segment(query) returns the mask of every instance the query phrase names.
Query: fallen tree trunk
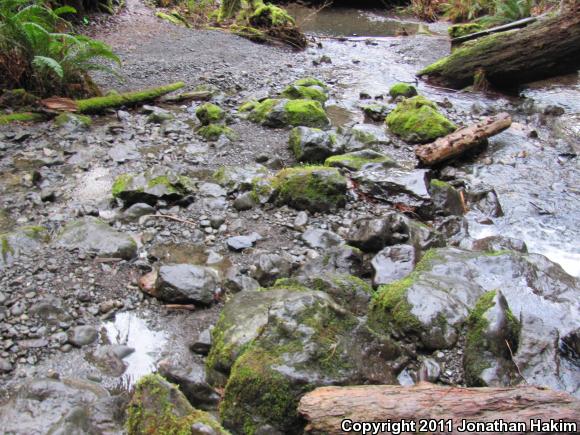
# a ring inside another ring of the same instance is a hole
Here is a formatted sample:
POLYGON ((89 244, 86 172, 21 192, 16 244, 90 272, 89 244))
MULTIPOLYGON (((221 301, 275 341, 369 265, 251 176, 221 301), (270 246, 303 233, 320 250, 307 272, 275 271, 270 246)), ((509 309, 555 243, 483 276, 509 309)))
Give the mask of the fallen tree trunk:
MULTIPOLYGON (((298 411, 308 422, 306 433, 342 434, 341 423, 346 419, 356 422, 395 422, 408 421, 417 424, 414 429, 408 427, 402 432, 421 433, 458 433, 463 424, 463 420, 470 422, 487 422, 502 421, 508 423, 523 422, 525 427, 512 426, 513 432, 505 427, 492 430, 478 427, 468 433, 481 433, 488 432, 521 434, 526 433, 554 433, 553 428, 546 430, 536 429, 530 423, 538 419, 545 422, 562 420, 577 426, 580 421, 580 401, 565 393, 532 386, 505 388, 468 388, 446 387, 424 383, 411 387, 389 386, 326 387, 317 389, 305 395, 300 402, 298 411), (430 423, 431 427, 422 428, 420 423, 422 419, 442 422, 430 423)), ((382 431, 372 432, 369 427, 368 433, 395 433, 394 428, 385 426, 382 431)), ((560 432, 567 433, 576 432, 574 426, 565 426, 560 432)))
POLYGON ((529 17, 506 24, 490 28, 463 36, 458 37, 451 40, 452 47, 468 41, 492 34, 520 28, 525 27, 537 21, 539 17, 529 17))
POLYGON ((540 20, 521 30, 489 35, 471 43, 465 44, 447 57, 438 61, 419 72, 417 76, 427 76, 429 81, 441 86, 455 88, 461 88, 473 84, 475 75, 482 72, 490 83, 501 88, 512 88, 520 84, 579 70, 580 64, 580 2, 576 1, 562 8, 562 12, 557 16, 540 20))
POLYGON ((460 155, 482 143, 482 141, 505 130, 511 126, 512 120, 508 113, 501 113, 495 116, 487 117, 477 123, 460 129, 444 137, 438 139, 433 143, 417 147, 415 153, 423 165, 431 166, 460 155))

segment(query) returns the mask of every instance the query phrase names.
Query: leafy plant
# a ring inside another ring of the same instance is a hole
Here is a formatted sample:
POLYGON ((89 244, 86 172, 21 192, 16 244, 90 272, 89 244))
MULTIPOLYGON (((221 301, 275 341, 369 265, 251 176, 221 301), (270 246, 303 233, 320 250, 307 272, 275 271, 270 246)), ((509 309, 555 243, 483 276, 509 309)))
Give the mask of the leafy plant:
POLYGON ((441 5, 441 9, 444 13, 445 17, 453 22, 458 22, 469 21, 486 14, 490 13, 494 7, 493 0, 449 0, 441 5))
POLYGON ((1 0, 0 5, 0 88, 25 88, 42 95, 56 94, 73 95, 85 95, 95 93, 96 88, 88 74, 92 70, 104 70, 112 73, 112 69, 101 61, 105 60, 121 63, 119 59, 105 43, 83 36, 67 34, 68 24, 60 15, 76 12, 74 8, 65 6, 53 10, 38 0, 1 0))
POLYGON ((496 24, 507 23, 521 19, 526 18, 531 16, 534 5, 534 0, 495 0, 495 10, 493 16, 485 19, 492 24, 496 24))
POLYGON ((436 21, 438 15, 440 0, 411 0, 411 10, 414 15, 423 20, 430 21, 436 21))

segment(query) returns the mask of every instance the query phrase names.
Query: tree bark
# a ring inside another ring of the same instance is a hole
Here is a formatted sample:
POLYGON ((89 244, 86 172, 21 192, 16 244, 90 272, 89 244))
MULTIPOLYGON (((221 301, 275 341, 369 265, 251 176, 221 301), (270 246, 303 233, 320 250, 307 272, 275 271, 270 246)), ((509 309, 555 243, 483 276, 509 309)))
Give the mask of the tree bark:
POLYGON ((501 88, 512 88, 521 84, 578 70, 580 66, 580 1, 573 0, 563 3, 560 14, 554 17, 542 19, 524 29, 486 36, 472 43, 463 45, 448 56, 427 67, 417 74, 422 77, 427 76, 428 81, 445 87, 460 88, 471 85, 477 71, 482 70, 490 83, 501 88))
POLYGON ((460 155, 482 143, 482 141, 505 130, 511 126, 512 120, 508 113, 501 113, 494 116, 484 118, 482 121, 467 127, 462 128, 444 137, 438 139, 434 142, 430 144, 417 147, 415 153, 423 165, 431 166, 460 155))
MULTIPOLYGON (((298 408, 299 412, 308 422, 305 433, 318 434, 344 434, 340 424, 345 418, 357 422, 388 422, 413 421, 417 423, 416 433, 420 433, 419 419, 443 419, 451 422, 428 433, 457 433, 464 420, 471 422, 491 422, 499 420, 506 422, 525 422, 526 430, 518 430, 509 433, 555 433, 531 430, 530 421, 538 419, 542 421, 559 420, 578 424, 580 420, 580 401, 565 393, 532 386, 505 388, 468 388, 446 387, 426 383, 422 383, 412 387, 386 386, 327 387, 317 389, 305 395, 301 400, 298 408)), ((378 433, 391 433, 388 429, 378 433)), ((495 433, 508 433, 505 429, 495 433)), ((468 433, 484 433, 478 430, 468 433)))

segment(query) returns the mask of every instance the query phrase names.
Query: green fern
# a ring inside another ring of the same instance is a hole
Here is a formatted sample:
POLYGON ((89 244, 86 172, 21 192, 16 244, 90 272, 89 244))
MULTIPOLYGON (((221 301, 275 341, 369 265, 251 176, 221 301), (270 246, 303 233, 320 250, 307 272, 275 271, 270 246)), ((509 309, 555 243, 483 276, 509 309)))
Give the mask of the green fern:
POLYGON ((37 70, 42 71, 46 70, 53 73, 61 79, 65 78, 64 77, 64 70, 62 66, 59 62, 52 58, 43 56, 35 56, 32 63, 37 70))

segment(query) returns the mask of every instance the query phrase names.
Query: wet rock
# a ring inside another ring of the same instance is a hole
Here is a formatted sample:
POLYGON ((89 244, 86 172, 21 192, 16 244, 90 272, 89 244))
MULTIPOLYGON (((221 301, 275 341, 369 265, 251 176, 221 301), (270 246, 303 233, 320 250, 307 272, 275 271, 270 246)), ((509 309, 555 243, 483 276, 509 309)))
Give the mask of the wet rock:
POLYGON ((490 252, 508 250, 524 253, 528 252, 526 243, 521 240, 503 236, 491 236, 485 238, 472 241, 469 246, 468 249, 475 251, 486 251, 490 252))
POLYGON ((362 107, 364 113, 366 117, 373 121, 378 122, 383 122, 391 109, 388 106, 379 104, 369 104, 371 105, 366 105, 362 107))
POLYGON ((297 100, 296 99, 314 100, 321 103, 325 103, 328 98, 327 92, 325 87, 315 85, 309 86, 302 86, 294 84, 286 87, 280 95, 284 98, 297 100))
POLYGON ((517 376, 517 370, 511 359, 510 348, 513 353, 517 352, 520 330, 520 324, 509 308, 507 301, 500 291, 490 291, 481 296, 476 303, 467 320, 467 328, 466 343, 464 355, 464 367, 467 386, 510 386, 517 376))
POLYGON ((354 152, 370 148, 377 145, 386 145, 391 142, 382 129, 374 125, 368 124, 357 124, 345 132, 345 150, 349 152, 354 152))
POLYGON ((440 213, 447 215, 453 215, 460 216, 464 214, 463 204, 460 193, 452 186, 450 184, 440 180, 434 179, 430 181, 429 188, 429 192, 435 208, 440 213))
POLYGON ((372 259, 371 263, 374 270, 373 285, 378 286, 391 283, 405 277, 413 271, 416 260, 415 247, 408 245, 395 245, 383 249, 372 259))
POLYGON ((122 163, 127 161, 140 159, 141 155, 138 150, 136 145, 134 143, 128 142, 129 143, 115 144, 108 152, 109 157, 114 161, 118 163, 122 163))
POLYGON ((9 361, 5 359, 0 357, 0 374, 7 373, 11 372, 12 371, 14 367, 13 366, 9 361))
POLYGON ((72 113, 64 112, 57 116, 54 120, 55 125, 62 130, 68 133, 75 133, 84 131, 90 128, 92 121, 90 117, 82 115, 77 115, 72 113))
POLYGON ((199 335, 196 341, 190 345, 190 350, 194 353, 202 355, 208 355, 212 345, 211 332, 214 327, 203 330, 199 335))
POLYGON ((432 204, 431 198, 427 189, 427 185, 426 178, 429 170, 420 169, 410 170, 399 168, 393 168, 378 170, 371 168, 356 173, 353 177, 359 184, 359 188, 366 194, 394 205, 399 204, 409 207, 422 216, 427 217, 431 214, 432 204))
POLYGON ((285 204, 299 210, 307 210, 313 212, 324 212, 345 206, 346 200, 346 191, 347 189, 346 180, 336 169, 316 166, 310 167, 284 169, 277 174, 273 182, 273 186, 276 192, 276 202, 279 204, 285 204))
POLYGON ((239 273, 239 271, 228 272, 228 273, 225 279, 224 284, 225 288, 235 293, 242 291, 250 291, 257 290, 261 287, 258 281, 251 277, 244 274, 239 273))
POLYGON ((434 383, 438 381, 441 373, 441 368, 439 364, 434 359, 430 358, 424 358, 421 362, 421 366, 419 370, 419 377, 421 381, 424 381, 434 383))
POLYGON ((129 259, 135 257, 137 250, 137 245, 131 236, 117 231, 112 228, 104 222, 97 218, 91 217, 85 217, 68 224, 64 227, 55 241, 55 246, 65 248, 71 250, 75 249, 84 252, 94 253, 101 257, 107 257, 129 259))
POLYGON ((223 166, 214 172, 213 177, 214 180, 227 190, 228 193, 232 193, 241 190, 251 190, 254 184, 255 179, 263 178, 268 175, 268 170, 262 165, 255 165, 244 167, 228 166, 223 166))
POLYGON ((48 242, 50 237, 46 228, 39 226, 24 226, 16 229, 10 232, 1 234, 2 230, 0 228, 0 270, 12 265, 20 256, 24 255, 29 256, 42 247, 44 243, 48 242))
MULTIPOLYGON (((318 386, 359 384, 368 382, 393 383, 395 379, 393 366, 400 353, 398 347, 384 337, 372 335, 364 325, 338 305, 325 292, 273 290, 265 293, 277 293, 275 302, 265 301, 259 303, 268 306, 267 319, 251 346, 244 349, 233 366, 219 412, 226 427, 235 428, 256 428, 267 424, 284 433, 292 433, 300 428, 302 423, 295 413, 299 398, 306 392, 318 386)), ((231 311, 221 319, 224 324, 239 323, 235 312, 231 311)), ((216 328, 218 336, 222 326, 219 322, 216 328)), ((249 293, 235 296, 248 297, 249 293)), ((239 298, 234 304, 239 305, 239 298)), ((224 347, 229 347, 226 340, 224 347)))
POLYGON ((361 249, 366 252, 378 252, 386 246, 397 243, 405 242, 409 238, 408 233, 408 227, 403 216, 396 213, 390 213, 381 218, 361 218, 354 222, 349 231, 346 237, 347 242, 351 245, 361 249))
POLYGON ((160 267, 156 283, 156 296, 167 302, 174 303, 195 303, 204 305, 208 305, 212 303, 217 289, 218 283, 216 274, 213 269, 205 267, 188 264, 169 264, 160 267))
POLYGON ((142 203, 138 203, 131 205, 128 209, 123 212, 122 219, 129 222, 137 220, 143 216, 156 214, 156 209, 148 204, 142 203))
POLYGON ((218 198, 227 196, 227 191, 218 184, 214 183, 205 182, 198 185, 198 195, 205 197, 213 197, 218 198))
POLYGON ((142 107, 144 112, 148 115, 146 121, 147 123, 162 124, 166 121, 172 120, 176 117, 169 111, 155 106, 150 106, 146 105, 142 107))
POLYGON ((138 435, 146 433, 184 433, 191 434, 200 432, 193 432, 192 427, 208 427, 217 435, 224 435, 228 434, 210 414, 193 408, 183 393, 175 385, 170 383, 158 375, 147 375, 139 381, 128 407, 127 430, 128 435, 138 435))
POLYGON ((291 132, 289 142, 289 146, 297 160, 301 162, 321 163, 328 157, 341 152, 341 146, 338 142, 336 134, 318 129, 305 127, 296 127, 291 132))
POLYGON ((302 240, 306 243, 306 245, 314 249, 320 248, 325 250, 332 247, 343 245, 346 242, 338 235, 330 231, 326 230, 311 228, 304 232, 301 236, 302 240))
POLYGON ((510 252, 486 253, 465 251, 453 248, 430 250, 419 263, 413 273, 399 281, 379 288, 369 310, 370 323, 380 331, 392 333, 399 336, 414 337, 419 341, 419 346, 428 349, 448 348, 455 345, 465 323, 480 298, 488 292, 500 289, 516 319, 521 319, 521 330, 517 351, 514 356, 514 360, 529 383, 546 385, 554 389, 567 391, 573 394, 579 394, 578 385, 572 381, 577 370, 572 363, 556 363, 558 350, 558 336, 563 338, 580 327, 580 309, 579 305, 580 285, 577 279, 566 274, 561 267, 551 262, 541 255, 510 252))
POLYGON ((400 166, 390 157, 372 150, 362 150, 345 154, 333 156, 326 159, 325 164, 327 166, 345 168, 352 171, 356 171, 370 167, 377 168, 387 168, 400 166))
POLYGON ((503 211, 496 192, 492 186, 481 183, 471 187, 466 193, 466 198, 469 205, 470 209, 476 209, 484 215, 490 217, 499 217, 503 216, 503 211))
POLYGON ((129 173, 121 175, 115 179, 112 188, 112 197, 121 199, 126 207, 136 203, 146 203, 153 206, 160 200, 169 201, 176 201, 192 193, 194 189, 192 182, 188 177, 180 176, 165 168, 157 167, 150 171, 140 174, 133 174, 129 173))
POLYGON ((304 211, 302 211, 297 214, 293 224, 295 229, 301 231, 303 231, 308 223, 309 219, 309 218, 308 214, 304 211))
POLYGON ((205 367, 196 363, 192 363, 186 368, 179 367, 166 360, 159 362, 158 368, 159 374, 171 382, 179 386, 180 391, 186 396, 190 404, 196 407, 203 409, 214 407, 220 400, 220 396, 208 383, 206 378, 205 367))
POLYGON ((292 259, 288 256, 284 254, 280 255, 276 254, 261 254, 253 264, 254 268, 251 276, 258 281, 262 286, 267 287, 274 283, 277 279, 287 277, 290 275, 293 269, 292 259))
POLYGON ((89 354, 86 358, 99 369, 101 373, 109 376, 120 377, 126 371, 127 365, 121 360, 135 350, 126 346, 114 345, 105 345, 98 348, 93 352, 89 354))
POLYGON ((294 100, 280 99, 268 99, 256 104, 248 116, 249 120, 271 128, 279 128, 287 126, 303 126, 317 128, 329 128, 330 122, 323 107, 319 101, 299 99, 294 100))
POLYGON ((123 425, 116 416, 116 409, 122 406, 118 399, 110 397, 105 389, 92 382, 70 379, 59 380, 55 379, 32 379, 21 385, 18 390, 7 403, 0 407, 0 417, 3 432, 18 435, 24 435, 46 433, 66 433, 74 434, 97 433, 121 433, 123 425))
POLYGON ((96 341, 98 337, 98 331, 94 327, 87 325, 78 326, 69 331, 68 340, 71 344, 77 347, 81 347, 92 343, 96 341))
POLYGON ((415 249, 418 255, 432 248, 443 247, 447 245, 445 237, 441 232, 413 219, 405 218, 406 225, 408 226, 410 239, 409 242, 415 249))
POLYGON ((244 192, 237 197, 234 201, 233 205, 236 210, 241 211, 249 210, 257 206, 254 196, 253 192, 244 192))
POLYGON ((255 232, 245 236, 236 236, 226 239, 226 243, 228 247, 231 251, 238 252, 242 251, 249 248, 253 247, 256 242, 262 239, 261 235, 255 232))
POLYGON ((386 119, 386 123, 390 131, 399 136, 404 140, 410 143, 425 143, 433 141, 454 131, 457 127, 438 111, 436 104, 421 96, 417 96, 401 101, 394 110, 390 112, 386 119))
POLYGON ((363 272, 363 254, 359 249, 352 246, 345 245, 341 245, 333 248, 326 249, 323 255, 321 255, 304 263, 297 274, 312 277, 318 276, 323 272, 332 272, 342 274, 360 276, 363 272))

